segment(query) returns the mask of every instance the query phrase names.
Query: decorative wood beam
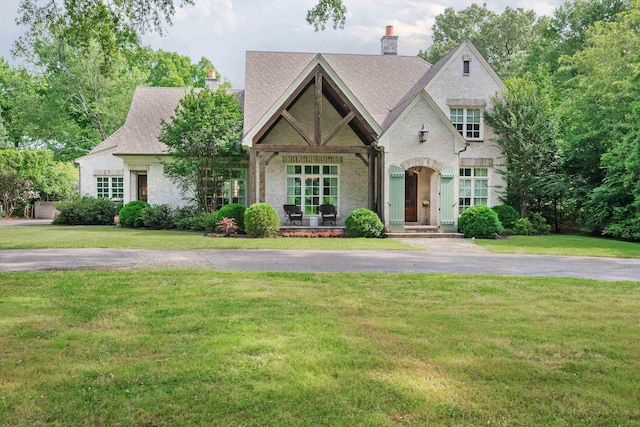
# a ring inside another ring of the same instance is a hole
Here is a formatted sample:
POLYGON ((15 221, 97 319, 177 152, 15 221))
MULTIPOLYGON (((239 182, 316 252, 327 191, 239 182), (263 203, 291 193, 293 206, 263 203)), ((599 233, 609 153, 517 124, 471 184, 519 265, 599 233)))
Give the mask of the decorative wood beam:
POLYGON ((376 133, 372 127, 368 124, 364 117, 360 114, 355 106, 344 94, 334 82, 330 79, 326 78, 324 81, 324 84, 333 91, 338 98, 340 102, 344 104, 350 112, 354 112, 356 116, 368 134, 369 133, 372 137, 372 139, 375 139, 376 133))
POLYGON ((270 165, 269 164, 273 158, 274 158, 279 155, 279 152, 275 152, 265 161, 266 165, 270 165))
POLYGON ((254 145, 259 144, 262 139, 266 134, 267 132, 275 123, 281 116, 283 111, 290 107, 294 100, 301 95, 309 84, 315 77, 315 73, 321 68, 318 65, 314 70, 300 85, 284 102, 281 106, 265 124, 257 133, 254 137, 252 141, 254 145))
POLYGON ((259 198, 258 202, 265 202, 265 196, 266 192, 265 190, 266 186, 266 182, 265 171, 266 170, 264 152, 258 152, 259 158, 259 198))
POLYGON ((356 156, 362 160, 365 166, 365 167, 369 167, 369 161, 360 153, 356 153, 356 156))
POLYGON ((280 112, 282 116, 306 142, 310 145, 315 145, 315 141, 311 136, 290 113, 286 110, 280 112))
POLYGON ((327 145, 328 142, 336 136, 338 132, 344 128, 354 117, 355 119, 355 112, 351 111, 334 127, 322 141, 322 145, 327 145))
POLYGON ((315 136, 315 145, 321 144, 322 138, 322 119, 323 115, 322 106, 322 100, 323 96, 322 91, 322 87, 324 78, 322 73, 319 69, 315 75, 315 136))
POLYGON ((370 153, 370 148, 366 146, 323 146, 314 145, 310 146, 292 145, 269 145, 271 144, 264 145, 260 144, 253 147, 254 150, 260 152, 268 152, 291 153, 291 152, 308 154, 309 153, 336 154, 355 154, 359 153, 364 155, 370 153))

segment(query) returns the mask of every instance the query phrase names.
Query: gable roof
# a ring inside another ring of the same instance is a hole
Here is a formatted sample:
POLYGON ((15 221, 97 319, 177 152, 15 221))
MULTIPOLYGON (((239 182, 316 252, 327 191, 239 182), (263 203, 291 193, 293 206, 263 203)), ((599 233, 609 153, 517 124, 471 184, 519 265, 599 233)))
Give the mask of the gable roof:
MULTIPOLYGON (((153 155, 166 154, 167 146, 158 140, 161 129, 162 120, 169 122, 174 114, 179 102, 190 89, 186 88, 164 87, 137 87, 134 92, 129 110, 124 125, 93 149, 89 154, 95 153, 115 148, 114 155, 153 155)), ((233 91, 242 106, 244 91, 233 91)))
POLYGON ((427 83, 425 79, 430 65, 418 57, 370 55, 293 53, 279 52, 255 52, 247 51, 245 88, 246 94, 244 134, 248 134, 261 122, 272 107, 287 91, 294 90, 290 87, 302 73, 315 61, 320 63, 325 62, 338 79, 345 85, 379 127, 384 132, 403 109, 427 83))
POLYGON ((486 70, 493 80, 497 83, 499 87, 504 88, 504 83, 482 55, 473 44, 471 41, 467 40, 458 45, 442 58, 433 66, 425 89, 428 91, 432 83, 437 79, 442 69, 446 68, 451 61, 455 60, 456 54, 464 48, 468 48, 479 61, 482 66, 486 70))

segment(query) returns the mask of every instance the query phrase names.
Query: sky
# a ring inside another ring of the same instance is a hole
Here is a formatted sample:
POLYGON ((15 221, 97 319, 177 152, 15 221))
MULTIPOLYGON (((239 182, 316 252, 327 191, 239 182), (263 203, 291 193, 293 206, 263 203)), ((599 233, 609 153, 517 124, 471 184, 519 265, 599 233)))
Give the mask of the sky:
MULTIPOLYGON (((384 34, 386 25, 394 25, 394 35, 398 36, 398 55, 416 55, 420 49, 426 49, 431 43, 432 28, 436 17, 448 7, 461 10, 471 5, 474 0, 345 0, 347 11, 347 22, 343 30, 335 30, 329 26, 325 31, 316 32, 306 22, 306 12, 315 5, 316 0, 195 0, 195 5, 178 9, 174 17, 172 26, 166 26, 166 36, 146 35, 142 42, 152 47, 190 56, 195 63, 203 56, 211 60, 220 74, 231 82, 234 88, 244 88, 245 51, 292 51, 296 52, 380 54, 380 39, 384 34)), ((24 28, 18 27, 15 22, 19 0, 0 0, 0 55, 11 63, 16 64, 10 53, 13 42, 24 32, 24 28)), ((501 14, 505 7, 532 9, 539 15, 549 15, 566 0, 497 0, 486 3, 489 9, 501 14)))

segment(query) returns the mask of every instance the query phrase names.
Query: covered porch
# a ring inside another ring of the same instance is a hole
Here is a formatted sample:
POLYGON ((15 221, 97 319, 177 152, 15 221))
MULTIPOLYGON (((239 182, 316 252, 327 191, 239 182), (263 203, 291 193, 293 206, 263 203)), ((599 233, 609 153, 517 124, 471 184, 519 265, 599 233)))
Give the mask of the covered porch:
POLYGON ((384 152, 376 146, 378 132, 355 106, 348 95, 343 92, 321 64, 317 64, 251 138, 249 173, 249 200, 251 204, 263 202, 272 204, 280 214, 283 230, 292 227, 314 227, 316 221, 323 230, 318 209, 323 203, 335 206, 337 214, 335 224, 340 229, 347 215, 356 208, 369 208, 382 216, 383 205, 382 201, 384 152), (303 214, 302 224, 288 224, 288 218, 284 211, 284 205, 296 205, 303 214))

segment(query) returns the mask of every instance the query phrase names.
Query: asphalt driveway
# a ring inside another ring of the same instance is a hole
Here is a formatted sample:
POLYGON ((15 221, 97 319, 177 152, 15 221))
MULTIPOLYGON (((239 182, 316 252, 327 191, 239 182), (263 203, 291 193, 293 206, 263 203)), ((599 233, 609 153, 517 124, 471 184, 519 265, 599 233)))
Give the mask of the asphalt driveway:
POLYGON ((259 271, 326 272, 378 272, 488 274, 530 276, 572 277, 608 280, 625 280, 640 281, 640 259, 630 259, 528 255, 496 254, 483 250, 463 251, 474 243, 461 242, 425 242, 425 244, 449 246, 447 249, 422 251, 330 251, 308 250, 285 251, 281 250, 133 250, 99 249, 0 250, 0 271, 31 271, 97 269, 137 269, 182 268, 259 271))

